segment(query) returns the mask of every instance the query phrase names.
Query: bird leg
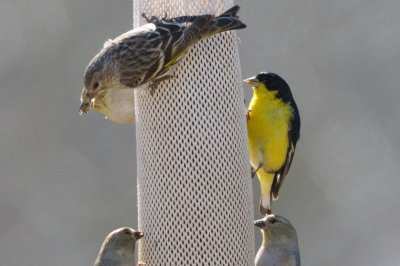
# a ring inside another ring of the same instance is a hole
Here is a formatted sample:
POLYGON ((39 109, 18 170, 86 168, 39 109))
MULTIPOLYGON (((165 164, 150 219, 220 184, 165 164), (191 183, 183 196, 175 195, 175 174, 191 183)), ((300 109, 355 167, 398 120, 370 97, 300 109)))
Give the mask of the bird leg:
POLYGON ((255 178, 254 177, 259 169, 263 166, 262 162, 255 171, 253 167, 251 167, 251 178, 255 178))
POLYGON ((198 16, 183 16, 172 18, 168 18, 167 12, 165 12, 163 17, 160 20, 157 16, 153 16, 149 17, 144 13, 143 12, 141 16, 145 19, 147 23, 153 23, 168 22, 187 23, 193 22, 197 17, 198 16))
POLYGON ((150 81, 149 86, 150 92, 152 97, 154 95, 155 91, 157 88, 158 84, 162 81, 172 78, 177 77, 174 75, 166 75, 158 79, 156 79, 152 81, 150 81))
POLYGON ((160 19, 156 16, 151 16, 149 19, 149 16, 148 16, 144 13, 143 12, 141 16, 145 19, 147 23, 159 23, 161 21, 166 21, 167 19, 167 13, 165 12, 163 17, 160 19))
POLYGON ((246 112, 246 120, 247 122, 250 118, 250 114, 251 110, 250 111, 247 107, 245 108, 246 112))

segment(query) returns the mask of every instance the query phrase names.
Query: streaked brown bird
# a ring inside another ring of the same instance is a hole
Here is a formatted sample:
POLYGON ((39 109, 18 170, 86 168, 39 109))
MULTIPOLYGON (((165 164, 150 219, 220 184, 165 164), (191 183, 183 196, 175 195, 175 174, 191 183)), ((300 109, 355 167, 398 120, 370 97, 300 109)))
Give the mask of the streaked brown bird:
POLYGON ((121 89, 134 88, 150 82, 150 86, 153 90, 159 81, 171 78, 170 71, 183 57, 190 47, 201 40, 225 31, 246 28, 245 24, 240 21, 238 16, 239 6, 235 6, 216 17, 210 14, 195 16, 185 16, 169 19, 160 19, 154 18, 148 19, 148 23, 125 33, 114 39, 106 42, 103 48, 92 60, 87 67, 84 76, 84 85, 82 101, 80 109, 81 114, 86 113, 91 107, 96 106, 96 101, 101 91, 111 89, 121 89))

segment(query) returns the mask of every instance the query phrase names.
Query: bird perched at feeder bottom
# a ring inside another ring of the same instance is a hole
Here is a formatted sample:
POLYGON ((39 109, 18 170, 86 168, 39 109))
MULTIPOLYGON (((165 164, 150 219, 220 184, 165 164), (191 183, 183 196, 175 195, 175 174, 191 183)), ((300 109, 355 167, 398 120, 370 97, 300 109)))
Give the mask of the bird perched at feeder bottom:
POLYGON ((288 266, 300 266, 300 257, 296 230, 288 220, 283 217, 272 214, 254 222, 254 225, 260 228, 263 236, 263 241, 261 246, 256 255, 255 262, 255 266, 285 265, 288 266))
POLYGON ((260 213, 263 215, 271 213, 271 197, 275 200, 277 199, 279 190, 289 170, 295 152, 296 144, 300 135, 300 117, 298 109, 288 85, 281 77, 273 73, 261 73, 256 76, 243 81, 249 84, 253 87, 253 96, 250 103, 247 123, 248 133, 248 139, 251 165, 255 169, 260 183, 262 195, 260 202, 260 213))
POLYGON ((92 109, 104 114, 108 120, 120 124, 129 124, 135 122, 134 89, 113 89, 103 90, 98 93, 96 101, 91 101, 85 88, 83 88, 81 96, 81 102, 87 106, 82 106, 80 112, 81 116, 84 112, 83 113, 83 109, 88 111, 92 109))
POLYGON ((84 84, 87 95, 87 100, 81 104, 80 111, 81 115, 90 109, 90 104, 93 100, 94 106, 100 92, 112 88, 123 89, 130 88, 134 88, 150 82, 153 89, 160 80, 171 78, 170 71, 183 57, 190 47, 201 40, 222 32, 232 30, 245 28, 247 26, 242 23, 237 15, 240 6, 235 6, 217 17, 213 15, 209 14, 197 16, 184 16, 173 19, 163 20, 153 19, 147 20, 152 22, 139 27, 121 35, 113 40, 106 42, 103 48, 92 60, 87 67, 84 76, 84 84))
POLYGON ((93 266, 121 266, 134 265, 135 255, 135 249, 136 241, 143 237, 143 231, 135 231, 128 227, 124 227, 116 230, 112 232, 107 236, 102 245, 100 251, 96 260, 93 266))

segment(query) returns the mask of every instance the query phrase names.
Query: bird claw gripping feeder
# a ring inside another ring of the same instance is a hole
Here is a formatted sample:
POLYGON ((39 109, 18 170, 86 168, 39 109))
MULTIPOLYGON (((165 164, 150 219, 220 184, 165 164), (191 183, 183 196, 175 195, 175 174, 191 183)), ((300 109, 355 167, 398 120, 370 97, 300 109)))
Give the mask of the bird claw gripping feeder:
MULTIPOLYGON (((139 260, 149 265, 254 265, 254 237, 252 192, 243 91, 237 40, 235 30, 218 34, 195 44, 171 73, 174 77, 159 83, 153 96, 146 85, 135 89, 138 194, 138 210, 139 228, 146 234, 139 246, 139 260)), ((161 0, 133 0, 134 26, 138 27, 146 22, 142 15, 172 18, 185 15, 220 14, 233 6, 233 0, 179 0, 175 1, 161 0)))

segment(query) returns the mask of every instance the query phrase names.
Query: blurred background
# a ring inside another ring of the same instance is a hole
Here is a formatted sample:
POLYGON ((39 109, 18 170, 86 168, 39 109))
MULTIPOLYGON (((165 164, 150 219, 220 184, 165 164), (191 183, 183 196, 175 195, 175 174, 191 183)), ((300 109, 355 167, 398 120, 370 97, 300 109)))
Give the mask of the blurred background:
MULTIPOLYGON (((331 1, 300 0, 290 1, 242 1, 235 1, 241 6, 240 17, 249 27, 237 33, 242 40, 239 45, 243 79, 263 71, 278 72, 290 85, 300 110, 302 119, 301 136, 291 170, 281 191, 279 201, 273 204, 274 212, 288 218, 297 229, 303 265, 400 265, 400 200, 398 193, 400 186, 400 89, 400 25, 398 1, 347 0, 331 1)), ((137 227, 135 129, 134 125, 117 125, 106 120, 96 111, 79 118, 78 112, 83 73, 88 63, 101 47, 104 41, 132 28, 132 4, 131 0, 119 1, 95 0, 76 1, 58 0, 16 1, 3 0, 0 4, 0 50, 0 260, 0 265, 92 265, 104 237, 115 228, 123 226, 137 227)), ((258 180, 254 179, 254 208, 258 209, 259 191, 258 180)), ((248 103, 252 92, 248 86, 243 86, 248 103)), ((256 230, 256 250, 260 244, 261 234, 256 230)))

